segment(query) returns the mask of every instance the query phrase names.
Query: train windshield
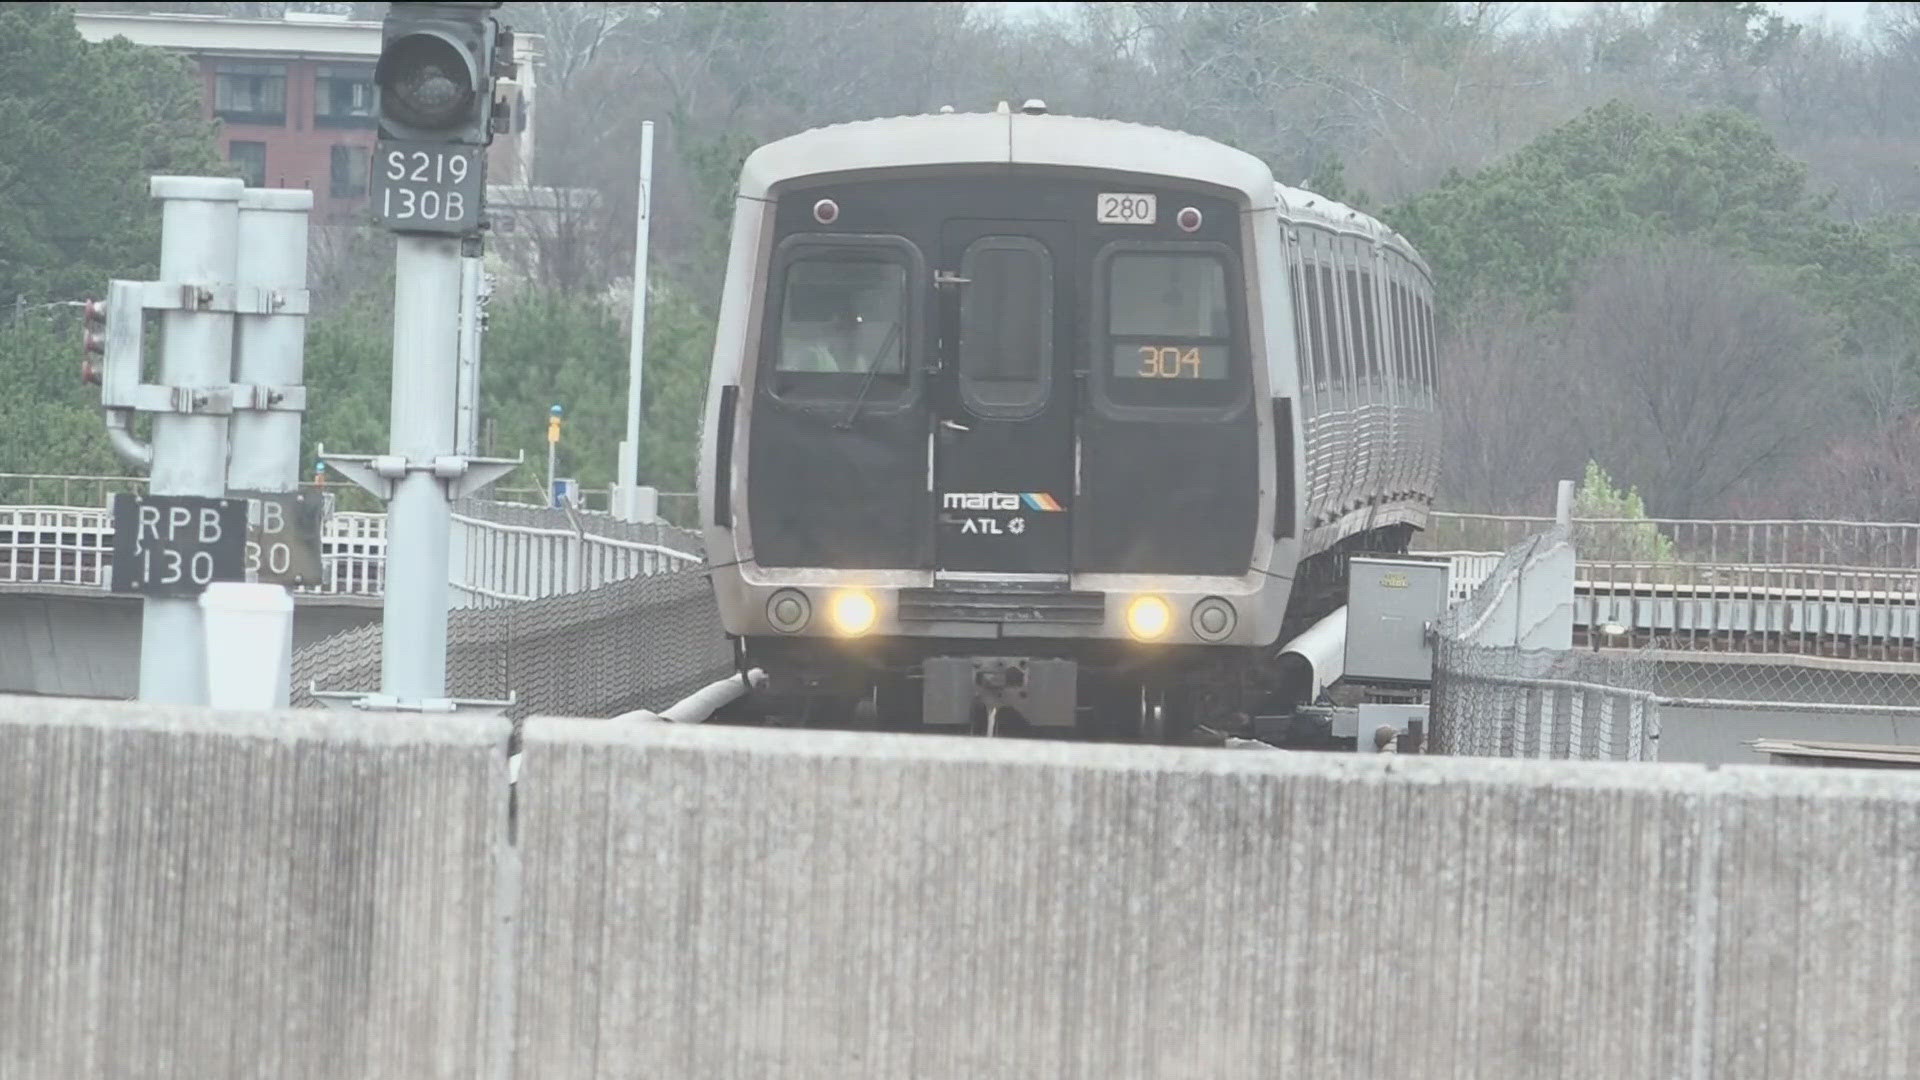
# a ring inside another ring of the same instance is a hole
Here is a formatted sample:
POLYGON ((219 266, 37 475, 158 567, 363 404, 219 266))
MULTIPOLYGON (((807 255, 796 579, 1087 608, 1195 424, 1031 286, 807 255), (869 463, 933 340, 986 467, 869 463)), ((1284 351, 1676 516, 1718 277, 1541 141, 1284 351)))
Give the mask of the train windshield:
POLYGON ((1229 265, 1225 258, 1211 251, 1115 250, 1105 261, 1107 395, 1119 404, 1147 406, 1204 406, 1221 404, 1234 395, 1237 366, 1232 359, 1234 338, 1229 265))
POLYGON ((870 257, 839 255, 800 258, 787 267, 777 367, 782 372, 900 375, 905 372, 905 328, 907 269, 897 261, 870 257))

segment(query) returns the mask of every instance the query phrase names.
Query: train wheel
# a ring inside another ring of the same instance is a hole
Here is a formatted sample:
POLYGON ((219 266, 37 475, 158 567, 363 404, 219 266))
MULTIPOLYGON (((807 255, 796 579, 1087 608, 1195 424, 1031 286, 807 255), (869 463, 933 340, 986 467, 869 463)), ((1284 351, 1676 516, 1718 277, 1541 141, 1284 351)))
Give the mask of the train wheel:
POLYGON ((1145 741, 1156 743, 1165 743, 1169 729, 1164 692, 1155 691, 1142 684, 1139 693, 1139 729, 1141 738, 1145 741))

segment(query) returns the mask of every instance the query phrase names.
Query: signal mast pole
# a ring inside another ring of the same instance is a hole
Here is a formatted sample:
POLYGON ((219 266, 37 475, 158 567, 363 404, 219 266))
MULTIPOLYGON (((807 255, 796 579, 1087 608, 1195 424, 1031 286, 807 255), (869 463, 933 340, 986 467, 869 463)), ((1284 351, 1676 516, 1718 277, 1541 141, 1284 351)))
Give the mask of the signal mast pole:
POLYGON ((381 688, 379 695, 330 694, 363 708, 449 711, 463 705, 498 709, 500 702, 455 702, 446 691, 446 660, 452 503, 520 464, 470 456, 458 432, 464 255, 478 257, 484 220, 486 151, 495 129, 494 75, 511 73, 512 40, 489 14, 495 3, 393 3, 386 18, 375 79, 380 89, 379 134, 372 166, 374 211, 384 226, 398 235, 389 447, 387 454, 361 457, 327 456, 328 462, 388 503, 381 688))

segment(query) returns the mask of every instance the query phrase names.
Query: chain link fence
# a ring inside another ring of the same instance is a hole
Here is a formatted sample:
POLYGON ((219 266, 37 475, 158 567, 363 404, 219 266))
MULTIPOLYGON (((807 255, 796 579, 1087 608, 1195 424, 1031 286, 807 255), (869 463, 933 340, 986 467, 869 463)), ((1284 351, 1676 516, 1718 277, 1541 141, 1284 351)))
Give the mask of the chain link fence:
POLYGON ((1735 708, 1761 704, 1778 709, 1809 709, 1840 712, 1869 712, 1910 709, 1920 716, 1920 664, 1852 661, 1797 655, 1720 653, 1706 654, 1657 639, 1636 652, 1643 684, 1671 704, 1702 708, 1735 708))
MULTIPOLYGON (((602 718, 638 709, 662 709, 704 685, 727 676, 734 668, 732 650, 722 631, 710 583, 703 568, 633 578, 577 593, 481 608, 458 609, 449 614, 447 690, 452 698, 516 701, 506 714, 515 720, 536 714, 602 718)), ((292 705, 320 705, 310 691, 378 691, 381 674, 382 628, 377 623, 333 636, 299 651, 295 657, 292 705)))
MULTIPOLYGON (((516 720, 536 714, 602 718, 642 708, 659 710, 735 670, 732 649, 723 632, 707 571, 700 563, 698 535, 667 525, 632 524, 593 513, 574 513, 568 527, 617 544, 654 546, 677 553, 679 558, 629 561, 620 580, 586 579, 584 588, 526 600, 474 596, 471 605, 449 613, 447 691, 453 698, 516 701, 506 714, 516 720)), ((376 624, 338 634, 300 650, 294 658, 292 705, 319 706, 312 692, 377 692, 381 676, 382 628, 376 624)), ((460 503, 456 514, 508 526, 552 528, 561 512, 473 500, 460 503)))
MULTIPOLYGON (((1552 524, 1508 548, 1482 580, 1436 624, 1430 752, 1489 756, 1657 760, 1664 716, 1686 726, 1671 732, 1675 759, 1744 761, 1753 736, 1792 735, 1883 742, 1920 742, 1920 664, 1826 658, 1788 652, 1703 652, 1687 634, 1648 637, 1591 635, 1574 649, 1526 649, 1492 642, 1495 607, 1524 585, 1526 571, 1537 553, 1582 535, 1577 522, 1571 531, 1552 524)), ((1591 565, 1579 550, 1582 573, 1591 565)))
POLYGON ((1508 548, 1483 582, 1436 623, 1429 749, 1435 754, 1625 760, 1655 760, 1659 730, 1658 701, 1649 687, 1648 657, 1641 653, 1602 653, 1489 644, 1486 630, 1499 604, 1512 603, 1537 555, 1569 541, 1567 530, 1554 525, 1508 548))
POLYGON ((1604 654, 1477 645, 1442 635, 1436 643, 1430 752, 1461 755, 1611 760, 1656 760, 1660 724, 1657 694, 1642 688, 1648 680, 1646 661, 1638 654, 1604 654))

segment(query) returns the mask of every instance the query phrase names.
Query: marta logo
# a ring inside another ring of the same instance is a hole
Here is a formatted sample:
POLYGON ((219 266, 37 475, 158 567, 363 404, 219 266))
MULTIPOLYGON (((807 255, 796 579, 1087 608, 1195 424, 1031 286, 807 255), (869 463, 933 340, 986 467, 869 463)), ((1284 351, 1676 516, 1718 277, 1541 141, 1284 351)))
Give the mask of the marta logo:
POLYGON ((1017 511, 1023 509, 1042 512, 1062 512, 1065 508, 1049 493, 957 492, 948 492, 943 495, 943 508, 949 510, 980 511, 1017 511))

